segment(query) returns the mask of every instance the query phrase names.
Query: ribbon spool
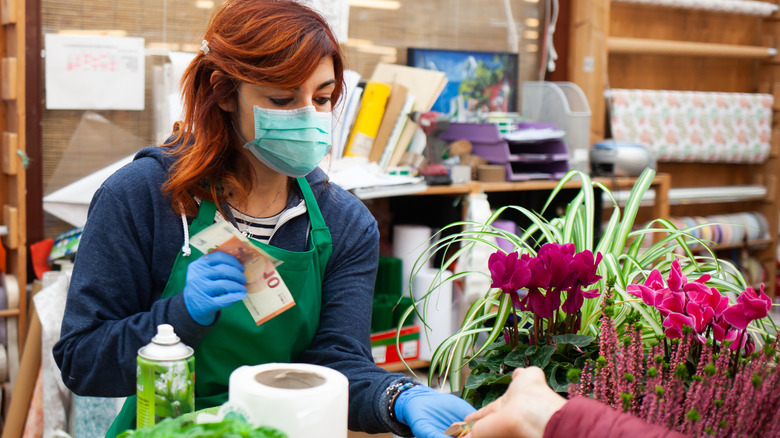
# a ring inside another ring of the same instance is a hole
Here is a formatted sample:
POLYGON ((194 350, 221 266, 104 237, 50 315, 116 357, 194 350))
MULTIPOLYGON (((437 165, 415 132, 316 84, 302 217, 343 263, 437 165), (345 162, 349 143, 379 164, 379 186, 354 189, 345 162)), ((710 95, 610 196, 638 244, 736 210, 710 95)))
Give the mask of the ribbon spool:
MULTIPOLYGON (((7 359, 9 390, 12 390, 19 371, 20 352, 18 342, 18 317, 14 316, 5 318, 6 331, 7 359)), ((15 276, 5 274, 2 276, 3 282, 2 282, 6 295, 6 308, 9 310, 14 310, 19 308, 19 285, 15 276)))
POLYGON ((702 240, 706 243, 713 243, 717 245, 739 245, 746 242, 750 243, 765 238, 769 235, 768 222, 765 216, 759 212, 741 212, 739 213, 690 217, 686 216, 669 218, 670 222, 680 230, 686 230, 692 236, 702 240))

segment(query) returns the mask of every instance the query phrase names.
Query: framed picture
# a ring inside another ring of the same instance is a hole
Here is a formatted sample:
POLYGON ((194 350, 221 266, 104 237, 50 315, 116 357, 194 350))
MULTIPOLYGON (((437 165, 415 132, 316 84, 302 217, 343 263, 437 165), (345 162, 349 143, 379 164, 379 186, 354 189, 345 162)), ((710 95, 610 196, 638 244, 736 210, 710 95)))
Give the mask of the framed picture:
POLYGON ((418 48, 407 48, 407 65, 414 67, 444 72, 449 80, 431 110, 454 116, 460 116, 464 113, 487 112, 517 112, 518 54, 508 52, 492 52, 418 48))

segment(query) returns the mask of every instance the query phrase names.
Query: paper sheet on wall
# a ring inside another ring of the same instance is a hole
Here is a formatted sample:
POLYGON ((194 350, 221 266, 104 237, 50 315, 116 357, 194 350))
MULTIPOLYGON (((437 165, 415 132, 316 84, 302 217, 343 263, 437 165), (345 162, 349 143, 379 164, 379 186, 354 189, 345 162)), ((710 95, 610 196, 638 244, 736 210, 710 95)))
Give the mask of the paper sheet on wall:
POLYGON ((348 34, 349 10, 350 8, 348 0, 304 0, 303 2, 309 5, 322 14, 328 22, 334 33, 338 41, 343 43, 347 40, 348 34))
POLYGON ((191 52, 182 52, 172 51, 168 53, 168 62, 152 67, 152 94, 155 125, 155 141, 164 142, 171 136, 174 123, 183 119, 183 102, 181 98, 180 84, 184 72, 196 54, 191 52))
POLYGON ((144 85, 145 75, 144 38, 73 35, 45 34, 45 67, 46 109, 143 110, 145 93, 144 85))

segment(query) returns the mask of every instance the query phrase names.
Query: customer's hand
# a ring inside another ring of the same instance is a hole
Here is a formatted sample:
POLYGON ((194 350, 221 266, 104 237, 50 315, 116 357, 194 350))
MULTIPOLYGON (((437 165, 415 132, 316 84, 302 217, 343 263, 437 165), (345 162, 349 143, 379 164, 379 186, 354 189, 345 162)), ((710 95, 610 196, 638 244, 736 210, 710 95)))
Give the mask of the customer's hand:
POLYGON ((396 400, 394 410, 396 418, 401 422, 409 426, 416 438, 449 438, 443 432, 453 423, 463 421, 465 417, 475 411, 473 407, 462 399, 454 395, 442 393, 423 385, 418 385, 402 392, 396 400))
POLYGON ((206 326, 211 324, 215 321, 218 311, 241 300, 247 296, 245 282, 244 267, 234 256, 217 251, 203 256, 193 262, 188 266, 185 286, 183 292, 184 301, 188 311, 192 317, 198 324, 206 326))
POLYGON ((476 420, 466 438, 542 438, 546 426, 552 415, 563 407, 567 401, 555 392, 547 385, 544 373, 539 367, 517 368, 513 374, 513 379, 505 394, 493 402, 467 417, 465 421, 476 420))

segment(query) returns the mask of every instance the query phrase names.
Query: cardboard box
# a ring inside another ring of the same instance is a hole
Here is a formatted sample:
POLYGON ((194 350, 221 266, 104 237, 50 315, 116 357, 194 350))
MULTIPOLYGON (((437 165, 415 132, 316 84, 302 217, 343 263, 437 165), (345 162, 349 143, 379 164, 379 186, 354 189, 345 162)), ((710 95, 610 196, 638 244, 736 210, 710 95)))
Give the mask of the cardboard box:
MULTIPOLYGON (((374 360, 377 365, 384 365, 401 361, 396 344, 396 338, 397 328, 385 331, 371 334, 371 347, 374 360)), ((401 329, 399 338, 401 354, 406 361, 415 360, 419 358, 419 344, 420 330, 419 326, 411 325, 401 329)))

